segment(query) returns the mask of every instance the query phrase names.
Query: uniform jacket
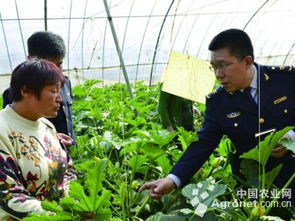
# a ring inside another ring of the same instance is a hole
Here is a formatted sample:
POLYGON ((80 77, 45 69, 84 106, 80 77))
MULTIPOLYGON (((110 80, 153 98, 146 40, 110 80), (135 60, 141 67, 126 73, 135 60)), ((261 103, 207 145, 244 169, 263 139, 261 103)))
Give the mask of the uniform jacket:
MULTIPOLYGON (((277 67, 263 66, 255 64, 258 71, 257 81, 258 85, 258 105, 252 100, 240 91, 232 93, 226 92, 223 88, 219 88, 216 92, 206 97, 206 103, 205 120, 202 127, 198 132, 198 136, 199 140, 191 144, 180 159, 175 165, 170 173, 175 175, 181 180, 182 186, 188 183, 190 179, 209 157, 218 145, 223 135, 227 135, 231 140, 237 151, 233 160, 233 171, 237 174, 240 161, 239 155, 255 147, 258 143, 255 133, 274 128, 278 130, 282 129, 287 126, 295 126, 295 69, 292 67, 277 67)), ((290 165, 289 170, 294 172, 294 159, 289 152, 286 156, 290 165)))
MULTIPOLYGON (((65 76, 64 86, 61 89, 60 93, 62 97, 62 103, 60 108, 59 109, 57 117, 53 118, 48 118, 48 120, 52 122, 56 129, 58 133, 62 133, 66 134, 70 136, 75 140, 75 134, 73 129, 72 118, 72 93, 70 80, 65 76)), ((4 91, 3 96, 3 109, 7 105, 12 103, 12 101, 10 97, 9 96, 9 88, 4 91)))

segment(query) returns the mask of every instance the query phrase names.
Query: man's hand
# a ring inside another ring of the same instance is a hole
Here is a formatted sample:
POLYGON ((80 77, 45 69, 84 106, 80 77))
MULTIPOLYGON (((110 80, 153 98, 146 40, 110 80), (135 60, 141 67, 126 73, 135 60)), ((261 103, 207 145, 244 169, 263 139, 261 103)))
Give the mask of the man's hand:
MULTIPOLYGON (((283 145, 278 142, 277 146, 273 149, 270 156, 275 158, 279 158, 283 156, 287 151, 287 148, 283 146, 283 145)), ((281 138, 284 139, 290 139, 292 138, 288 135, 286 134, 281 138)))
POLYGON ((282 157, 287 151, 287 150, 284 146, 280 145, 281 146, 276 146, 271 153, 271 157, 278 158, 282 157))
POLYGON ((168 178, 164 178, 149 182, 145 183, 144 185, 140 187, 139 192, 141 192, 145 190, 149 190, 149 193, 148 193, 151 198, 159 200, 164 195, 169 193, 175 189, 176 187, 175 183, 169 178, 167 177, 168 178))
POLYGON ((68 147, 72 145, 73 145, 73 139, 69 136, 65 134, 61 133, 57 133, 58 138, 62 144, 66 147, 68 147))

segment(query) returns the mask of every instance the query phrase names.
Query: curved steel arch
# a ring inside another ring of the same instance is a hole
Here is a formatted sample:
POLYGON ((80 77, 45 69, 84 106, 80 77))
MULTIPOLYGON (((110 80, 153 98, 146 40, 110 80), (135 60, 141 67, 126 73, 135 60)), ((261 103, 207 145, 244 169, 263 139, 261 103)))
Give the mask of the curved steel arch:
POLYGON ((142 38, 141 44, 139 49, 138 58, 136 71, 135 82, 137 82, 138 73, 138 69, 141 56, 142 46, 143 48, 143 43, 145 39, 145 36, 147 29, 148 28, 151 16, 151 15, 153 12, 156 5, 157 1, 155 0, 149 16, 148 17, 148 18, 145 28, 142 38))
POLYGON ((266 0, 254 13, 250 18, 246 24, 244 26, 242 30, 245 30, 248 25, 257 14, 269 1, 270 0, 266 0))
MULTIPOLYGON (((122 42, 121 50, 122 56, 123 54, 124 48, 126 35, 129 22, 130 17, 134 4, 135 0, 133 0, 132 4, 129 11, 128 17, 126 22, 124 34, 122 42)), ((119 74, 119 83, 121 80, 121 74, 119 74)), ((121 70, 121 65, 120 67, 120 72, 121 70)))
POLYGON ((17 4, 17 0, 15 0, 15 6, 17 15, 17 19, 20 32, 22 44, 23 45, 23 49, 25 58, 26 60, 26 55, 27 55, 26 51, 26 47, 25 46, 23 34, 21 25, 20 21, 19 12, 17 4))
POLYGON ((150 74, 149 85, 150 87, 151 85, 153 75, 153 71, 155 59, 156 58, 157 50, 159 42, 163 28, 167 17, 175 1, 176 0, 172 0, 172 2, 171 2, 167 11, 164 17, 163 21, 161 25, 157 39, 155 47, 154 52, 152 63, 150 74))
MULTIPOLYGON (((68 46, 67 59, 68 75, 69 77, 70 67, 70 52, 69 54, 70 46, 70 37, 71 23, 71 19, 70 20, 69 18, 68 29, 68 35, 67 44, 68 46)), ((69 17, 71 18, 72 12, 72 4, 73 0, 70 0, 70 6, 69 17)))
POLYGON ((3 18, 2 20, 1 10, 0 13, 0 17, 1 23, 3 34, 5 45, 7 54, 10 67, 12 73, 13 67, 12 69, 12 64, 10 54, 8 45, 5 31, 4 27, 3 18))

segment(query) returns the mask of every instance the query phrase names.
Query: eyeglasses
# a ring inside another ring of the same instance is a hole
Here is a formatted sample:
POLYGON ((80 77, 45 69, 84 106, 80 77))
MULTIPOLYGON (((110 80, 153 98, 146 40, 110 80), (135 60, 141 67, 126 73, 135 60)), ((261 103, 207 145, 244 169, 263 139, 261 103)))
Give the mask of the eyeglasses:
POLYGON ((234 62, 225 64, 216 64, 218 65, 214 64, 211 64, 211 66, 209 68, 211 71, 216 72, 217 70, 222 71, 234 64, 235 64, 241 61, 242 59, 240 58, 234 62))

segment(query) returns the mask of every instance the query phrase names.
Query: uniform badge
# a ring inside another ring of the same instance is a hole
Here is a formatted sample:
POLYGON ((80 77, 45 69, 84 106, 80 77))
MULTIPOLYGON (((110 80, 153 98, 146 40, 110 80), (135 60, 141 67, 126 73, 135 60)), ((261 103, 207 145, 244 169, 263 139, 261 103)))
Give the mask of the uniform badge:
POLYGON ((228 119, 229 118, 235 118, 239 116, 240 116, 240 112, 233 112, 231 113, 230 113, 226 115, 228 119))
POLYGON ((280 68, 280 70, 284 70, 285 68, 286 67, 282 65, 278 68, 280 68))
POLYGON ((288 99, 286 98, 288 97, 284 96, 282 97, 281 97, 273 101, 274 104, 277 104, 282 102, 288 99))
POLYGON ((269 80, 269 76, 265 73, 264 74, 265 81, 268 81, 269 80))

